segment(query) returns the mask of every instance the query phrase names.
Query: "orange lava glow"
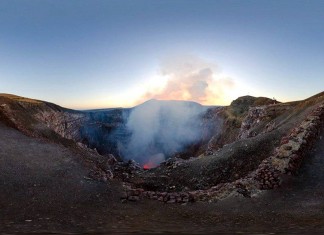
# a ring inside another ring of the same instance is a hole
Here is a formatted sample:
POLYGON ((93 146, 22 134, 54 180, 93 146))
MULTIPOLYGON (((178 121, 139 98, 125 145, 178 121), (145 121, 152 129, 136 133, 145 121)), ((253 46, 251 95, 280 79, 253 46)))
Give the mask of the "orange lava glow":
POLYGON ((155 166, 153 164, 149 162, 150 163, 147 163, 143 165, 143 169, 146 170, 153 168, 155 166))
POLYGON ((150 166, 148 164, 144 164, 143 169, 146 170, 150 169, 150 166))
POLYGON ((143 169, 146 170, 157 167, 163 160, 164 162, 164 155, 160 153, 158 154, 157 154, 150 156, 150 157, 144 165, 143 163, 143 169))

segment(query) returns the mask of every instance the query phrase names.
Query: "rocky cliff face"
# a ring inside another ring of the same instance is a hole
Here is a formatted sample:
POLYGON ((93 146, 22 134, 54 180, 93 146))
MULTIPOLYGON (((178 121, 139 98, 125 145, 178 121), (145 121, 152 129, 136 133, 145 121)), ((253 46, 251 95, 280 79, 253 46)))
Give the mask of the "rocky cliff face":
POLYGON ((238 136, 238 139, 242 139, 252 137, 257 135, 261 133, 269 132, 276 128, 277 124, 275 118, 279 116, 283 113, 288 110, 293 109, 293 106, 286 104, 268 104, 270 105, 265 105, 254 107, 250 107, 247 114, 243 120, 240 129, 238 136))
POLYGON ((12 126, 28 135, 45 138, 49 140, 56 141, 58 137, 62 137, 68 139, 78 142, 81 140, 80 129, 87 121, 89 119, 85 113, 77 111, 66 109, 51 103, 29 99, 21 97, 9 95, 2 95, 0 98, 0 103, 2 103, 0 112, 3 119, 7 120, 12 126))
POLYGON ((255 133, 251 131, 251 127, 260 122, 260 119, 265 119, 268 115, 270 121, 272 117, 271 112, 265 111, 273 104, 279 102, 263 97, 259 97, 243 96, 233 101, 230 106, 223 107, 217 110, 217 118, 222 122, 221 130, 213 135, 209 138, 207 150, 206 148, 205 155, 211 155, 221 148, 225 145, 229 144, 244 136, 244 137, 253 135, 255 133))
POLYGON ((44 138, 50 141, 57 142, 61 142, 65 139, 80 143, 92 149, 96 149, 100 154, 107 154, 112 153, 118 155, 118 144, 125 140, 126 131, 124 127, 126 122, 123 117, 122 113, 127 111, 116 110, 93 112, 85 112, 66 109, 50 103, 28 99, 16 96, 6 95, 0 96, 0 115, 1 119, 6 121, 9 125, 17 129, 30 136, 44 138))
POLYGON ((81 138, 80 141, 84 144, 93 149, 95 149, 101 154, 107 155, 108 154, 112 154, 119 158, 119 159, 123 159, 123 148, 128 142, 131 134, 126 125, 129 114, 131 110, 129 109, 110 109, 112 110, 95 111, 87 112, 87 121, 83 123, 79 130, 81 138))
POLYGON ((35 118, 42 123, 43 123, 49 128, 53 130, 60 135, 65 138, 74 140, 78 142, 82 139, 81 135, 80 130, 83 125, 88 122, 89 119, 86 114, 79 112, 58 111, 56 110, 51 109, 47 110, 43 110, 35 114, 35 118))

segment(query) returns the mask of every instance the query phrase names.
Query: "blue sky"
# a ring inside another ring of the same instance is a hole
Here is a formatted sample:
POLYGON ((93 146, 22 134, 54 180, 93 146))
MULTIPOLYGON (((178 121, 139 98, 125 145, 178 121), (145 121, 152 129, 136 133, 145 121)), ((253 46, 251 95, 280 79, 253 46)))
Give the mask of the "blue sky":
POLYGON ((205 104, 226 104, 240 95, 268 96, 284 101, 306 98, 324 89, 324 1, 240 1, 236 0, 218 1, 190 0, 156 1, 129 0, 131 1, 65 0, 0 0, 0 93, 10 93, 50 101, 70 108, 96 108, 120 106, 131 106, 150 98, 195 100, 205 104))

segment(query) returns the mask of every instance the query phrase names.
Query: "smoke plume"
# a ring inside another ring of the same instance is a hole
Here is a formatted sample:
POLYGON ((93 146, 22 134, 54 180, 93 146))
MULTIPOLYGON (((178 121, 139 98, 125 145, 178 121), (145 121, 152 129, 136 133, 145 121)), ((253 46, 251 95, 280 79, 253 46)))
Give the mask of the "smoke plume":
POLYGON ((199 117, 206 108, 205 107, 193 102, 177 101, 166 101, 150 100, 141 105, 138 106, 133 109, 128 119, 127 128, 131 131, 132 135, 124 153, 125 158, 133 159, 141 164, 145 166, 154 167, 157 165, 167 157, 182 150, 185 146, 194 142, 201 138, 201 131, 199 127, 199 117))

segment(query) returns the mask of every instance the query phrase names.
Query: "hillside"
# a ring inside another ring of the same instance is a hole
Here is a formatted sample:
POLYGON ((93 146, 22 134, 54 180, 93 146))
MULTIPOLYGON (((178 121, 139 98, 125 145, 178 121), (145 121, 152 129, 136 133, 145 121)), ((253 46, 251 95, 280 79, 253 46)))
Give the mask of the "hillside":
POLYGON ((5 94, 0 94, 0 227, 1 233, 76 233, 80 232, 99 233, 166 233, 205 233, 227 232, 272 233, 285 232, 296 233, 306 231, 322 234, 324 225, 323 176, 324 91, 305 100, 285 103, 274 102, 270 99, 246 96, 239 98, 226 107, 205 107, 195 103, 150 101, 131 109, 118 109, 82 111, 70 110, 51 103, 5 94), (150 162, 157 152, 169 153, 166 159, 160 159, 155 168, 145 170, 135 162, 124 158, 123 151, 120 155, 115 151, 132 137, 143 138, 142 131, 149 137, 149 145, 140 145, 148 153, 140 164, 150 162), (171 139, 173 144, 174 152, 164 146, 166 139, 171 139), (186 141, 179 146, 177 141, 187 135, 186 141), (148 134, 144 124, 148 127, 148 134))

